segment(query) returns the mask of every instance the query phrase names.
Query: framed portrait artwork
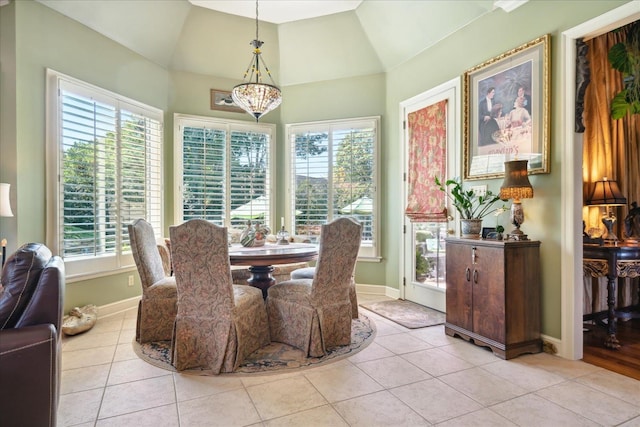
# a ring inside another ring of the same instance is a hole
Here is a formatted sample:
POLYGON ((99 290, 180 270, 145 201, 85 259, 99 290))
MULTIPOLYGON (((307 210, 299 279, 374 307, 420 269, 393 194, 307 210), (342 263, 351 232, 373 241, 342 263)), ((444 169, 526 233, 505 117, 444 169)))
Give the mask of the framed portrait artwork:
POLYGON ((499 178, 504 176, 504 161, 528 159, 528 174, 549 173, 549 127, 550 113, 549 98, 550 84, 549 57, 550 35, 547 34, 491 59, 468 70, 463 74, 464 114, 463 122, 464 158, 464 180, 499 178))
POLYGON ((227 91, 215 89, 211 89, 210 94, 210 108, 213 110, 217 110, 228 111, 233 112, 244 113, 245 111, 236 105, 232 98, 230 91, 227 91))

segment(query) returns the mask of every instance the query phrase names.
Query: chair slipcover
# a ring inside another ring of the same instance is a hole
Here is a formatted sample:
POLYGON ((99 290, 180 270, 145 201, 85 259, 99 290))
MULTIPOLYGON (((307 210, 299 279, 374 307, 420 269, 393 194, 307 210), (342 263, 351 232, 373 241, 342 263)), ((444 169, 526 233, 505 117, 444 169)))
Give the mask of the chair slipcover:
POLYGON ((285 281, 270 287, 268 291, 267 308, 272 340, 288 344, 304 351, 311 357, 321 357, 332 347, 350 344, 352 312, 350 297, 350 286, 361 239, 361 224, 350 218, 341 218, 322 226, 319 253, 314 278, 285 281))
POLYGON ((152 226, 143 219, 138 219, 128 226, 129 234, 133 256, 136 263, 142 286, 142 297, 139 303, 136 332, 136 340, 141 343, 165 340, 171 340, 173 329, 173 325, 177 311, 176 305, 177 295, 175 278, 165 276, 165 271, 152 226))
POLYGON ((198 368, 210 370, 215 374, 222 372, 233 372, 249 354, 270 343, 267 315, 261 289, 243 285, 233 285, 228 252, 227 229, 200 219, 192 219, 178 226, 170 227, 171 254, 178 292, 178 312, 176 317, 172 342, 172 364, 179 370, 198 368))
POLYGON ((157 248, 161 258, 164 274, 166 276, 172 276, 173 274, 171 263, 170 249, 169 247, 170 243, 169 239, 162 238, 157 240, 157 248))
MULTIPOLYGON (((352 318, 356 320, 359 316, 356 287, 355 278, 354 280, 355 272, 352 276, 350 285, 349 290, 349 294, 351 305, 352 318)), ((300 279, 313 279, 315 276, 315 267, 303 267, 295 270, 291 272, 290 278, 293 280, 300 279)))

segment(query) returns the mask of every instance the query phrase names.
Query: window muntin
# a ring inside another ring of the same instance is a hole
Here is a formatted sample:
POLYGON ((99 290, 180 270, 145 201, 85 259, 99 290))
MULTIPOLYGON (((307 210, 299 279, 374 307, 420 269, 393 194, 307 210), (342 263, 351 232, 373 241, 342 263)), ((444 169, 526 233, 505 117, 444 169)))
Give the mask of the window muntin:
POLYGON ((290 202, 289 217, 294 233, 307 236, 311 241, 316 241, 319 235, 321 225, 343 216, 352 216, 363 224, 363 233, 360 254, 361 258, 378 257, 377 232, 377 159, 379 118, 364 118, 360 119, 292 125, 287 126, 288 133, 290 166, 290 202))

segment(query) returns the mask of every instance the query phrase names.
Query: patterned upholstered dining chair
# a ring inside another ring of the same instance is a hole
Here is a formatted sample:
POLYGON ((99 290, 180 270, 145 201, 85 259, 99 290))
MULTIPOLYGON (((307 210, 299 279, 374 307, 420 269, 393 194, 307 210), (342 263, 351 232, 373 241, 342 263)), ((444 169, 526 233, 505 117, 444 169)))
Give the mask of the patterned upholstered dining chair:
POLYGON ((222 372, 233 372, 249 354, 270 343, 267 315, 261 289, 243 285, 233 285, 228 250, 227 229, 201 219, 192 219, 180 225, 170 227, 171 253, 178 294, 178 312, 176 317, 172 342, 172 364, 179 370, 197 368, 211 371, 215 374, 222 372))
POLYGON ((319 254, 313 279, 302 279, 285 281, 270 287, 268 291, 267 306, 272 341, 282 342, 300 349, 311 357, 321 357, 332 347, 351 344, 351 332, 352 310, 349 295, 353 272, 360 244, 362 228, 358 222, 350 218, 340 218, 322 226, 320 241, 319 254))
MULTIPOLYGON (((352 275, 349 290, 349 295, 351 304, 351 308, 352 318, 356 320, 359 316, 355 277, 355 270, 352 275)), ((298 279, 313 279, 315 276, 316 267, 303 267, 292 271, 290 274, 290 278, 293 280, 298 279)))
POLYGON ((163 266, 163 261, 159 252, 152 226, 143 219, 138 219, 128 226, 129 234, 133 256, 139 273, 142 287, 142 296, 139 302, 136 331, 136 340, 141 343, 154 341, 171 340, 173 329, 173 325, 177 311, 176 305, 177 295, 175 278, 166 276, 163 266))

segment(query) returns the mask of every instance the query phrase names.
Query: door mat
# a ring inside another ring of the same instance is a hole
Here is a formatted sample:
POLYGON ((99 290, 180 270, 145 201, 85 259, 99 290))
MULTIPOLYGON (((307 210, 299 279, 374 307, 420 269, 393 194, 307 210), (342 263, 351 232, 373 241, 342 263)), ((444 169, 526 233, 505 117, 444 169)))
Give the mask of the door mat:
POLYGON ((445 313, 405 300, 388 300, 374 303, 359 304, 364 308, 401 325, 407 328, 413 329, 443 324, 446 318, 445 313))
MULTIPOLYGON (((375 336, 375 323, 368 317, 361 313, 358 319, 352 319, 351 344, 337 347, 328 350, 328 354, 318 358, 308 358, 304 352, 286 344, 274 342, 263 348, 258 350, 247 357, 236 371, 232 373, 225 373, 219 375, 234 375, 284 372, 324 365, 353 355, 365 348, 372 342, 375 336)), ((161 341, 139 344, 134 338, 132 345, 137 356, 143 360, 157 367, 171 371, 177 372, 170 362, 171 346, 171 341, 161 341)), ((210 371, 198 369, 189 369, 180 372, 185 374, 202 375, 213 375, 210 371)))

